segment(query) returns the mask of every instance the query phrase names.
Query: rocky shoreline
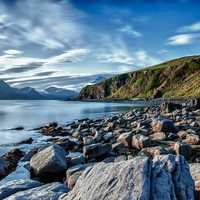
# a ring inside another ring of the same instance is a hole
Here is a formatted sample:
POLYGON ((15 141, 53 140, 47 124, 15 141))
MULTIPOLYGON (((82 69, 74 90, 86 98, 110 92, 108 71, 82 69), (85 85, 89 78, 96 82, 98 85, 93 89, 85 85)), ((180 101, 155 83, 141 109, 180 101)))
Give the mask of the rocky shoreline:
MULTIPOLYGON (((98 119, 83 119, 74 121, 64 125, 60 125, 54 122, 42 127, 34 129, 43 135, 48 136, 44 144, 36 147, 25 153, 19 149, 15 149, 0 158, 0 199, 13 200, 36 200, 40 199, 45 200, 97 200, 109 199, 130 200, 135 199, 148 200, 185 200, 200 199, 200 99, 194 99, 189 102, 181 104, 172 102, 164 103, 159 106, 135 109, 126 113, 114 115, 110 117, 98 119), (6 182, 2 182, 10 173, 14 173, 18 168, 19 163, 23 163, 23 166, 30 175, 30 179, 17 179, 6 182)), ((21 142, 29 144, 33 142, 31 138, 21 142)))

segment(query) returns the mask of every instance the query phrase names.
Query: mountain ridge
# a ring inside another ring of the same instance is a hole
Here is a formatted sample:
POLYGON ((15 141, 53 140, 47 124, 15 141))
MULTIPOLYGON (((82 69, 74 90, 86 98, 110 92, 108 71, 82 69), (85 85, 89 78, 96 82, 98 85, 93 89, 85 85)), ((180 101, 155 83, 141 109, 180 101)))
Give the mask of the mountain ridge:
POLYGON ((101 82, 97 84, 91 85, 86 86, 81 90, 79 98, 82 100, 93 99, 120 99, 143 98, 152 98, 175 97, 193 97, 200 96, 200 56, 199 55, 195 56, 188 56, 171 60, 160 64, 141 69, 136 71, 125 73, 118 75, 112 77, 101 82))
POLYGON ((76 96, 78 96, 78 93, 74 91, 65 89, 63 89, 52 87, 49 89, 48 87, 46 90, 42 91, 38 91, 31 87, 17 88, 12 87, 2 80, 0 80, 0 100, 68 100, 75 97, 76 96))

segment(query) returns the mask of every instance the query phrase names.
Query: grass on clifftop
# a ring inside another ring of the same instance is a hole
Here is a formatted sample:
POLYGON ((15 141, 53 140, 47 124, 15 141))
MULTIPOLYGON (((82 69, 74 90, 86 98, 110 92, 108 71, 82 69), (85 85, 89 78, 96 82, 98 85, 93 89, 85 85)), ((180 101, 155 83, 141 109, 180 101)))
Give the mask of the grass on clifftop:
POLYGON ((119 99, 144 98, 148 97, 152 98, 169 97, 189 97, 200 96, 200 56, 189 56, 162 63, 158 65, 153 66, 136 71, 114 76, 113 77, 95 85, 85 87, 81 92, 81 97, 84 99, 90 98, 91 99, 110 99, 112 98, 119 99))

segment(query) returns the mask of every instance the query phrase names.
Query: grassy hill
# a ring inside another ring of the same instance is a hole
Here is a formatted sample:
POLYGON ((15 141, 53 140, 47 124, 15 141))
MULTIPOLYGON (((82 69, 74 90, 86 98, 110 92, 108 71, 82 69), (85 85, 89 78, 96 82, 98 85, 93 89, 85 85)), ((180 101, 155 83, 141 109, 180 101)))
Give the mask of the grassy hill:
POLYGON ((200 96, 200 56, 190 56, 173 60, 157 65, 146 68, 140 70, 119 75, 113 77, 94 85, 87 86, 81 90, 80 95, 80 99, 121 99, 140 98, 144 98, 151 97, 149 98, 174 97, 193 97, 200 96))

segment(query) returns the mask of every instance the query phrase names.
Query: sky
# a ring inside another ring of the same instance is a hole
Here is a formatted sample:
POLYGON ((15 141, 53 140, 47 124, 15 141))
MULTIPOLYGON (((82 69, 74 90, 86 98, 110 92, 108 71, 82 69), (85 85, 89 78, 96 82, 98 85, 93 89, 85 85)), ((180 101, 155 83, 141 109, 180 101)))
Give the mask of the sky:
POLYGON ((56 81, 57 85, 61 79, 60 85, 67 87, 64 82, 65 78, 86 77, 96 74, 116 74, 139 69, 166 61, 172 59, 189 55, 200 55, 200 3, 196 0, 0 0, 0 79, 4 80, 16 87, 25 86, 35 86, 43 88, 42 82, 45 82, 45 87, 52 85, 52 80, 56 81))

